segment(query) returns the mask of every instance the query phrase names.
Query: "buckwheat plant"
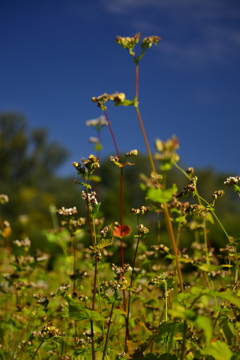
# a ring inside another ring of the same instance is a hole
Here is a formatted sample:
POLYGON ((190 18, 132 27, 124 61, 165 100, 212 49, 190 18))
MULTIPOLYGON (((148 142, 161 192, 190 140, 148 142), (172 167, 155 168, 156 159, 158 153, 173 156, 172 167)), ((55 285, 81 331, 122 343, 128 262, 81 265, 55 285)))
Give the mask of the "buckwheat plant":
MULTIPOLYGON (((240 321, 239 238, 233 236, 225 229, 223 217, 218 215, 222 202, 231 188, 240 196, 239 176, 230 176, 209 194, 209 201, 201 195, 199 173, 191 166, 184 170, 179 164, 179 140, 174 135, 165 141, 155 139, 155 153, 151 152, 139 105, 139 69, 140 63, 148 51, 160 42, 161 38, 157 36, 143 37, 138 33, 131 37, 117 36, 116 43, 127 50, 135 66, 135 91, 132 99, 127 99, 124 92, 107 93, 91 98, 103 114, 97 119, 87 121, 86 125, 94 128, 98 134, 90 139, 96 153, 73 163, 78 177, 74 182, 80 187, 79 201, 84 205, 70 208, 50 206, 54 229, 42 231, 49 245, 60 245, 51 255, 33 249, 34 240, 26 234, 21 238, 10 241, 11 228, 7 220, 0 217, 0 223, 3 261, 0 265, 3 275, 0 285, 0 333, 3 339, 0 348, 0 357, 5 360, 46 359, 68 360, 72 359, 85 360, 147 359, 152 360, 238 360, 240 349, 240 321), (139 173, 139 184, 144 196, 139 205, 130 205, 128 223, 124 196, 129 189, 124 182, 128 169, 134 168, 133 158, 137 162, 139 150, 133 149, 124 154, 120 152, 107 109, 109 100, 117 106, 133 106, 141 129, 151 170, 150 174, 139 173), (115 152, 109 158, 108 166, 115 167, 119 175, 119 195, 113 205, 119 213, 114 221, 109 222, 101 207, 105 197, 100 182, 101 169, 100 165, 101 131, 106 125, 109 129, 115 152), (211 244, 211 236, 218 237, 218 230, 224 233, 225 243, 216 249, 211 244), (177 171, 183 178, 182 186, 177 185, 179 176, 169 184, 172 173, 175 177, 177 171)), ((0 195, 0 205, 4 206, 8 199, 8 195, 0 195)))

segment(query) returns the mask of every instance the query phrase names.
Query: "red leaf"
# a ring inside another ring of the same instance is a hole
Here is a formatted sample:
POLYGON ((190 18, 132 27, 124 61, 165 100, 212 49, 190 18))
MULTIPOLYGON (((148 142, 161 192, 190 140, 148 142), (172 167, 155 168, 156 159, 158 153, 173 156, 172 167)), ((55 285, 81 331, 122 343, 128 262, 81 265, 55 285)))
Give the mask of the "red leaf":
POLYGON ((115 237, 117 237, 122 238, 127 236, 130 235, 130 234, 132 230, 130 226, 126 225, 116 225, 115 224, 113 233, 115 237))

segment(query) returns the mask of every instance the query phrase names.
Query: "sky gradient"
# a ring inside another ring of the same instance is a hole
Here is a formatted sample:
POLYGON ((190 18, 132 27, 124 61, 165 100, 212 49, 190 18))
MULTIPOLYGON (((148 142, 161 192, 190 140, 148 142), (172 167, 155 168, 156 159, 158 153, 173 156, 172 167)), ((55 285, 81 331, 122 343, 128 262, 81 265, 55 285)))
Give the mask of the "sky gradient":
MULTIPOLYGON (((90 98, 105 93, 124 92, 129 100, 134 97, 134 63, 128 52, 115 43, 115 36, 131 36, 140 31, 142 36, 159 35, 163 40, 148 51, 140 63, 139 101, 142 115, 151 147, 154 153, 154 141, 157 137, 165 141, 175 133, 180 142, 179 154, 185 167, 211 167, 215 170, 225 172, 231 176, 240 175, 239 146, 240 112, 240 6, 239 0, 55 0, 0 0, 0 112, 15 111, 26 116, 31 128, 48 127, 50 140, 57 140, 70 151, 70 157, 61 170, 61 174, 67 175, 75 172, 71 164, 93 153, 93 145, 88 143, 88 137, 97 135, 93 129, 85 125, 86 120, 98 118, 102 113, 90 98)), ((141 152, 146 152, 134 109, 129 107, 116 107, 109 105, 108 112, 120 151, 129 151, 136 148, 141 152)), ((106 127, 102 132, 103 156, 116 155, 109 131, 106 127)))

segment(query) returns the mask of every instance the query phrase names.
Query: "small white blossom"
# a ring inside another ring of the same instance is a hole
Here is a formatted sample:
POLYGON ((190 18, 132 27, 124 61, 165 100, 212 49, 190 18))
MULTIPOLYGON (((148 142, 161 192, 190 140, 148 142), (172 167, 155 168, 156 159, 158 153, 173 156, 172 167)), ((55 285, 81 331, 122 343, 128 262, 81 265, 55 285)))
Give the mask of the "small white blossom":
POLYGON ((228 177, 224 183, 224 184, 228 186, 235 185, 237 184, 240 179, 240 176, 232 177, 233 176, 229 177, 228 177))

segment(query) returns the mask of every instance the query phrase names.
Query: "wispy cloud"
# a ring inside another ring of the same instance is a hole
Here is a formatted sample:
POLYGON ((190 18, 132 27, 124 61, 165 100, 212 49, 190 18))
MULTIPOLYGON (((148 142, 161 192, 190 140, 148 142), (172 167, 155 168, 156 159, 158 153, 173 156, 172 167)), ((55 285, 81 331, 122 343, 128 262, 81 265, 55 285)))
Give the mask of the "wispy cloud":
POLYGON ((240 60, 240 3, 227 0, 204 0, 198 1, 186 0, 101 0, 106 11, 123 19, 134 31, 153 32, 163 37, 164 40, 159 48, 166 60, 166 65, 179 68, 185 64, 186 68, 191 68, 216 64, 225 66, 236 60, 240 60))

